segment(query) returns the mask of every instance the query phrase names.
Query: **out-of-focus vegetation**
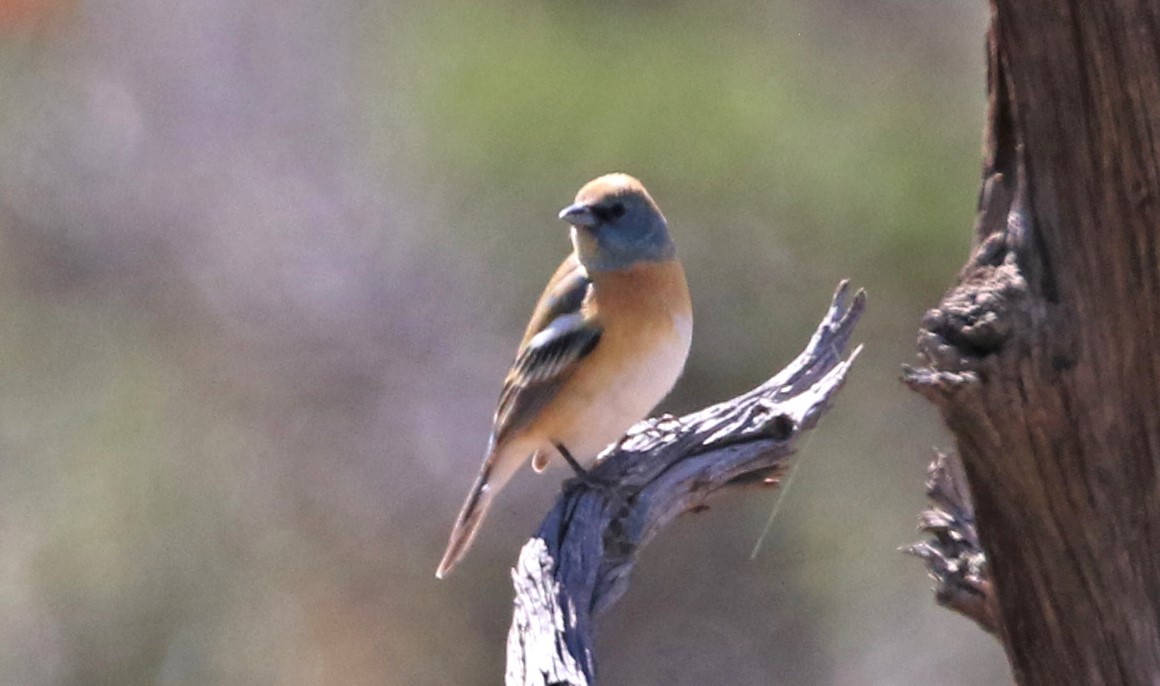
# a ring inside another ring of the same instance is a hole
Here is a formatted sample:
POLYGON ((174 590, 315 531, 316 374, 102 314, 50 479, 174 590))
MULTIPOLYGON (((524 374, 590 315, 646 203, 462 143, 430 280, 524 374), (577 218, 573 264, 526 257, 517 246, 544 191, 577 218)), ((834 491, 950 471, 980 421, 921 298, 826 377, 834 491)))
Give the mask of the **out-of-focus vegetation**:
POLYGON ((689 274, 698 319, 689 370, 664 410, 686 411, 756 384, 796 354, 842 276, 869 290, 872 305, 857 336, 868 347, 833 413, 806 447, 792 487, 757 559, 748 559, 776 495, 725 496, 709 513, 679 521, 645 552, 628 597, 600 623, 600 663, 605 684, 989 684, 1005 679, 1000 650, 965 621, 933 607, 920 565, 894 551, 911 540, 931 445, 946 443, 932 411, 896 381, 925 305, 935 302, 965 256, 974 201, 982 107, 982 4, 960 0, 774 0, 758 3, 516 1, 165 3, 0 0, 0 684, 491 684, 500 681, 511 594, 506 569, 548 505, 564 472, 522 477, 505 491, 469 560, 444 583, 432 576, 451 521, 478 464, 500 380, 536 293, 568 247, 555 213, 587 178, 618 169, 641 176, 667 213, 689 274))

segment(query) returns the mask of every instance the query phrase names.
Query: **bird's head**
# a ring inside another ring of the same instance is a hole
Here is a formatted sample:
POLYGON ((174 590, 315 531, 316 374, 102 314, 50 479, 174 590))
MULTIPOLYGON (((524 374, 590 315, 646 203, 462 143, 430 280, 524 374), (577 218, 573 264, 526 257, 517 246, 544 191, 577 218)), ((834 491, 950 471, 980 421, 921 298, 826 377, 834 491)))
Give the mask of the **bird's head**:
POLYGON ((622 269, 643 261, 663 261, 675 257, 675 248, 669 235, 665 218, 640 181, 626 174, 614 173, 595 178, 580 189, 573 204, 560 211, 559 218, 573 225, 572 238, 580 262, 589 270, 611 270, 622 269))

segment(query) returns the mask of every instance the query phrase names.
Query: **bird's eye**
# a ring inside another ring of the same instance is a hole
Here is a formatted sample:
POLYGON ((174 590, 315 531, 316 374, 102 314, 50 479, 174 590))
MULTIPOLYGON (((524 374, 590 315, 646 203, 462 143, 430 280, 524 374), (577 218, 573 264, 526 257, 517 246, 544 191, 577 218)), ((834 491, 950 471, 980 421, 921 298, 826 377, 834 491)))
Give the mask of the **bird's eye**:
POLYGON ((609 213, 613 219, 617 219, 621 217, 625 214, 626 210, 624 204, 620 202, 615 202, 609 209, 609 213))

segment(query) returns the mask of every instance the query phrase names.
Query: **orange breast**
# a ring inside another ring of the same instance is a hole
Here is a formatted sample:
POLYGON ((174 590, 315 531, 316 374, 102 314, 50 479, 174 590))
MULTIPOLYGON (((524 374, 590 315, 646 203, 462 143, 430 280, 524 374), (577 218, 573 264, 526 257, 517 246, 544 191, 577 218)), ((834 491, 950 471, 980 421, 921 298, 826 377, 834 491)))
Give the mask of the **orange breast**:
POLYGON ((618 438, 634 423, 644 418, 671 389, 683 368, 691 338, 691 306, 682 267, 676 262, 642 264, 623 271, 591 274, 594 286, 595 313, 604 330, 597 346, 530 427, 529 432, 550 444, 554 441, 563 442, 578 459, 589 459, 608 443, 618 438))
POLYGON ((663 329, 671 325, 673 317, 691 317, 691 304, 683 268, 678 261, 668 261, 659 263, 645 262, 628 269, 612 272, 594 272, 590 274, 595 290, 599 318, 608 332, 615 334, 621 330, 634 335, 649 334, 651 329, 663 329))

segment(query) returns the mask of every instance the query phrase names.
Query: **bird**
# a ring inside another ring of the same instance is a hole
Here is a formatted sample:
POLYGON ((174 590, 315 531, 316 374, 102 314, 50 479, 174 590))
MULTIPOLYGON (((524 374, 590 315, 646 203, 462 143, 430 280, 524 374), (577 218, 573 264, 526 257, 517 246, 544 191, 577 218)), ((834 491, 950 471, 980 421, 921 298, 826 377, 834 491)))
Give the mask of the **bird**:
POLYGON ((539 298, 502 386, 482 466, 455 522, 436 575, 441 580, 466 554, 496 494, 530 457, 534 471, 541 472, 558 456, 579 470, 579 462, 591 462, 601 450, 650 413, 675 385, 688 357, 692 335, 692 308, 686 278, 663 214, 641 182, 626 173, 610 173, 589 181, 557 216, 570 225, 571 252, 558 267, 539 298))

